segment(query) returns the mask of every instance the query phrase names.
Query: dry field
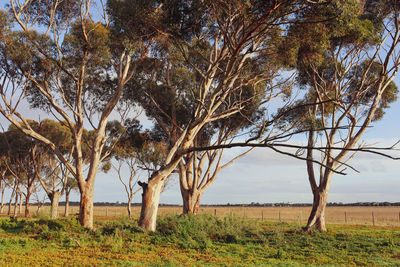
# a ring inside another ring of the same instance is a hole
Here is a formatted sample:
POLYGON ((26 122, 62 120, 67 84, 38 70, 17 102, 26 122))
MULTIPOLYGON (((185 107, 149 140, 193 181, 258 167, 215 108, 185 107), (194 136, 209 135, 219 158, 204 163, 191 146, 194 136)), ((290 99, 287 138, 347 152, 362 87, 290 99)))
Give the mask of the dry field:
MULTIPOLYGON (((400 226, 400 207, 371 207, 347 206, 345 207, 327 207, 326 220, 327 224, 371 225, 380 226, 400 226)), ((214 207, 209 206, 200 208, 200 213, 215 214, 218 216, 224 217, 232 215, 237 216, 242 216, 267 221, 278 221, 305 224, 310 211, 312 207, 214 207)), ((94 215, 96 219, 118 218, 119 217, 127 216, 127 211, 125 207, 121 206, 95 206, 94 215)), ((160 206, 158 215, 163 216, 170 214, 181 214, 182 207, 172 206, 160 206)), ((132 209, 134 218, 138 218, 140 213, 140 207, 135 205, 132 209)), ((79 207, 73 205, 70 209, 70 214, 77 214, 79 207)), ((49 212, 49 207, 45 206, 40 211, 41 215, 49 212)), ((31 209, 31 214, 35 215, 37 211, 37 207, 32 206, 31 209)), ((64 213, 64 207, 59 207, 59 211, 61 215, 64 213)), ((3 211, 2 216, 8 216, 3 211)))

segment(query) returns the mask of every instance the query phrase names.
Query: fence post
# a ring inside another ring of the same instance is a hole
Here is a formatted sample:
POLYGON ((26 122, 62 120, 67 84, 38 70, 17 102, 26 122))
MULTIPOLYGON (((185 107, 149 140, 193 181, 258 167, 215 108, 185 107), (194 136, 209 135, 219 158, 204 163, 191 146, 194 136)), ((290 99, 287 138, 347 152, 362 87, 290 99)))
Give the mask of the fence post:
POLYGON ((279 222, 281 222, 281 211, 279 209, 279 222))
POLYGON ((302 220, 302 211, 300 211, 299 218, 299 223, 301 226, 302 220))
POLYGON ((346 211, 344 212, 345 218, 345 224, 347 224, 347 212, 346 211))
POLYGON ((372 212, 372 223, 374 227, 375 225, 375 219, 374 212, 372 212))
POLYGON ((215 208, 214 210, 214 214, 216 217, 217 213, 217 210, 215 208))
POLYGON ((264 217, 263 210, 261 210, 261 221, 264 221, 264 217))
POLYGON ((108 207, 106 207, 106 217, 108 217, 108 207))

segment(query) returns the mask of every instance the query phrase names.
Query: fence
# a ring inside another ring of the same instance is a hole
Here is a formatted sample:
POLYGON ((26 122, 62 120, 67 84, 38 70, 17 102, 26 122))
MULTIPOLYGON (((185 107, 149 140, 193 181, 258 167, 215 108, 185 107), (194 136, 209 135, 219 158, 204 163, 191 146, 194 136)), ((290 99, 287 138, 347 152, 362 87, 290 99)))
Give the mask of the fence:
MULTIPOLYGON (((332 224, 366 225, 381 226, 400 226, 400 207, 351 207, 346 206, 342 207, 327 207, 326 214, 326 224, 332 224)), ((293 223, 306 224, 312 207, 208 207, 206 208, 201 208, 200 213, 214 214, 223 217, 231 215, 240 216, 244 216, 249 218, 258 219, 262 221, 281 222, 288 222, 293 223)))
MULTIPOLYGON (((222 207, 202 206, 199 210, 199 214, 213 214, 220 217, 235 216, 240 216, 264 221, 277 222, 284 222, 306 224, 311 208, 312 207, 270 207, 226 206, 222 207)), ((326 214, 326 224, 370 225, 377 226, 400 226, 400 207, 354 207, 345 206, 341 207, 327 207, 326 214)), ((127 216, 127 208, 123 206, 94 206, 94 217, 97 219, 109 219, 127 216)), ((160 206, 158 214, 162 216, 170 214, 180 214, 182 211, 182 207, 176 206, 160 206)), ((132 214, 133 218, 138 218, 140 214, 140 206, 132 206, 132 214)), ((79 207, 75 206, 71 206, 69 211, 70 215, 76 215, 79 211, 79 207)), ((50 208, 46 206, 41 209, 40 213, 48 213, 50 208)), ((30 209, 32 215, 36 214, 37 207, 33 206, 30 209)), ((60 215, 64 215, 64 207, 60 205, 59 210, 60 215)), ((8 207, 4 207, 2 216, 7 216, 8 207)))

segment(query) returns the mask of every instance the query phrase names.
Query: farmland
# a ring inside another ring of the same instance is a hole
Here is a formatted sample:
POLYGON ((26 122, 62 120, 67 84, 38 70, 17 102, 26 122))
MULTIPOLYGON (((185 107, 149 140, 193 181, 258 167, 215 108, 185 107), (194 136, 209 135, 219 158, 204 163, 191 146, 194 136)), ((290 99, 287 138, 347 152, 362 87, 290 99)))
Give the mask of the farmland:
MULTIPOLYGON (((332 207, 327 207, 326 219, 328 224, 347 225, 396 226, 400 226, 400 207, 396 206, 334 206, 332 207)), ((224 206, 202 206, 199 211, 200 214, 212 214, 222 218, 229 216, 236 216, 270 222, 282 222, 300 224, 305 225, 312 207, 268 207, 230 206, 232 207, 224 206)), ((96 219, 113 219, 127 216, 127 211, 125 206, 94 206, 94 215, 96 219)), ((183 208, 179 206, 160 206, 159 211, 159 216, 164 216, 174 214, 181 214, 183 208)), ((132 206, 134 220, 139 218, 140 210, 140 206, 132 206)), ((70 214, 77 214, 79 211, 77 205, 70 207, 70 214)), ((49 213, 49 206, 45 206, 40 211, 41 214, 49 213)), ((37 208, 34 206, 30 208, 32 214, 36 214, 37 208)), ((64 211, 64 207, 60 206, 58 213, 62 215, 64 211)), ((0 216, 7 216, 4 212, 0 216)))
POLYGON ((95 220, 95 228, 91 230, 81 227, 75 218, 52 220, 42 218, 24 219, 1 218, 0 223, 0 266, 13 266, 42 265, 49 266, 97 266, 101 265, 160 266, 264 266, 343 265, 369 265, 392 266, 400 264, 400 227, 390 227, 357 225, 328 225, 328 233, 314 232, 306 235, 298 224, 279 222, 261 222, 236 216, 229 216, 223 219, 216 216, 203 214, 199 216, 180 216, 172 215, 160 218, 155 233, 148 232, 138 227, 136 220, 121 219, 95 220))

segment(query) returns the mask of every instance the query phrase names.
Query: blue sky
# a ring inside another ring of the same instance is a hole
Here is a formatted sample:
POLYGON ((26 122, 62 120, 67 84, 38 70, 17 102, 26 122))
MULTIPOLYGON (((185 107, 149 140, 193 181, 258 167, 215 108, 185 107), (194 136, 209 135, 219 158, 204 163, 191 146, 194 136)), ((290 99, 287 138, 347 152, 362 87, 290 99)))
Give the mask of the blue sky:
MULTIPOLYGON (((273 202, 312 203, 312 196, 307 177, 305 162, 300 161, 277 154, 268 149, 257 149, 248 155, 222 171, 214 183, 203 196, 202 203, 206 204, 219 203, 248 203, 252 202, 267 203, 273 202)), ((400 162, 367 154, 360 154, 350 163, 360 171, 360 174, 349 170, 347 176, 334 175, 328 201, 333 202, 382 201, 400 202, 399 188, 400 178, 400 162)), ((388 111, 383 120, 375 123, 373 128, 369 129, 362 139, 369 143, 375 143, 379 146, 388 146, 400 138, 400 101, 396 101, 388 111)), ((95 201, 125 202, 127 198, 115 172, 110 171, 107 175, 99 172, 95 187, 95 201)), ((177 177, 172 177, 161 197, 161 203, 181 204, 181 199, 177 177)), ((237 154, 241 149, 232 149, 226 155, 227 159, 237 154)), ((132 201, 141 202, 139 194, 132 201)), ((0 7, 9 1, 0 0, 0 7)), ((0 117, 0 122, 6 126, 4 119, 0 117)), ((38 119, 38 113, 35 112, 33 119, 38 119)), ((396 83, 400 87, 400 79, 396 78, 396 83)), ((73 200, 78 200, 78 196, 74 193, 73 200)))
MULTIPOLYGON (((304 203, 312 203, 312 196, 307 176, 305 162, 278 154, 266 148, 259 148, 220 172, 215 182, 206 192, 202 199, 202 203, 206 204, 221 203, 248 203, 252 202, 267 203, 281 202, 304 203)), ((400 202, 399 192, 400 174, 400 162, 369 154, 360 153, 351 161, 351 165, 357 168, 361 172, 359 173, 347 169, 347 175, 334 175, 328 201, 350 203, 348 202, 381 201, 400 202)), ((396 101, 387 112, 383 120, 375 123, 373 127, 369 129, 362 139, 368 144, 376 144, 376 146, 386 147, 391 145, 400 139, 400 127, 399 123, 400 101, 396 101)), ((111 172, 107 174, 99 173, 97 178, 95 196, 95 201, 125 201, 125 196, 121 186, 111 172)), ((166 189, 161 197, 161 202, 177 204, 181 203, 181 199, 177 177, 172 177, 166 189)), ((225 154, 227 160, 243 150, 239 149, 233 149, 225 154)), ((140 202, 140 196, 136 196, 133 202, 140 202)), ((396 83, 400 86, 400 79, 396 78, 396 83)))

